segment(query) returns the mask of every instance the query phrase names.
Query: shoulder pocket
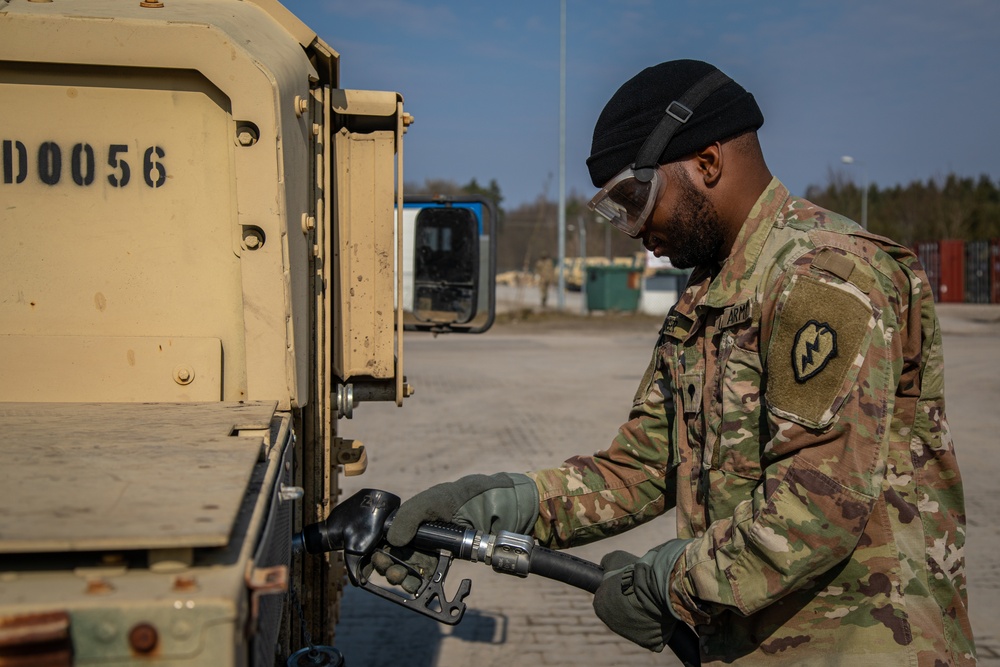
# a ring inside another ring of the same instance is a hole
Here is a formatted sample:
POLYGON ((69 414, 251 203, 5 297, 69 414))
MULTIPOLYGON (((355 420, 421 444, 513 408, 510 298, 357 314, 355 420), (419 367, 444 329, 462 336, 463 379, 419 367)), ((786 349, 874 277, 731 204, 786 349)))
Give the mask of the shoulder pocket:
POLYGON ((651 390, 661 360, 664 337, 661 332, 653 349, 652 356, 638 387, 633 397, 633 407, 638 406, 645 402, 651 390))
POLYGON ((786 293, 779 301, 767 359, 767 401, 769 410, 779 416, 811 428, 824 428, 829 425, 852 390, 870 343, 876 314, 870 303, 859 290, 850 284, 834 285, 809 276, 796 276, 786 293))

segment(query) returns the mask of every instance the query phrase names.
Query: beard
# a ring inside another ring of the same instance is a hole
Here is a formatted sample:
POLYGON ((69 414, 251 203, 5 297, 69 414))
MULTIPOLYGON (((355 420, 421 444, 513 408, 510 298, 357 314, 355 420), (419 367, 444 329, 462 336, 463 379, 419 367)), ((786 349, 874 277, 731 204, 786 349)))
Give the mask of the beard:
POLYGON ((725 242, 724 225, 716 209, 706 196, 696 189, 686 172, 678 169, 683 195, 673 213, 670 232, 668 257, 675 268, 685 269, 716 262, 725 242))

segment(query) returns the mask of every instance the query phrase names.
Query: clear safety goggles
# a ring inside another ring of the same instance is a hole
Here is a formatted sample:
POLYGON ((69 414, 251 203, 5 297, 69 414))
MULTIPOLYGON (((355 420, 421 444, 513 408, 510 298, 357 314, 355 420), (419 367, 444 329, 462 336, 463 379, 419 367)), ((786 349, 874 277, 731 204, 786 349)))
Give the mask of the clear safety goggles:
POLYGON ((633 167, 628 167, 611 179, 588 203, 588 207, 604 217, 615 227, 629 236, 636 239, 656 204, 663 184, 663 179, 659 169, 653 169, 651 180, 643 181, 638 178, 633 167))
POLYGON ((664 114, 640 148, 634 163, 611 179, 588 203, 588 207, 608 219, 611 224, 631 237, 636 238, 654 209, 663 185, 663 178, 659 169, 658 160, 678 129, 690 120, 699 104, 711 94, 732 80, 719 70, 713 70, 701 78, 678 99, 671 102, 664 110, 664 114))

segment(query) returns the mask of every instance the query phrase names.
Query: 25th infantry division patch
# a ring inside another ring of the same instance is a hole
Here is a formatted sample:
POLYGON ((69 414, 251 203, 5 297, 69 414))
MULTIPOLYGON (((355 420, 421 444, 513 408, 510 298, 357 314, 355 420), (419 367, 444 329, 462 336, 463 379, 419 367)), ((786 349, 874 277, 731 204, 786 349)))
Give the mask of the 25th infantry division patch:
POLYGON ((792 363, 796 381, 800 383, 804 383, 822 371, 827 365, 829 361, 837 355, 837 340, 836 331, 827 323, 820 323, 815 320, 810 320, 797 331, 792 349, 792 363))
POLYGON ((853 387, 858 371, 858 360, 866 355, 870 339, 873 309, 868 301, 845 286, 833 285, 804 274, 796 278, 789 290, 781 299, 778 318, 771 338, 767 360, 767 398, 769 407, 775 414, 812 428, 821 428, 829 424, 853 387))

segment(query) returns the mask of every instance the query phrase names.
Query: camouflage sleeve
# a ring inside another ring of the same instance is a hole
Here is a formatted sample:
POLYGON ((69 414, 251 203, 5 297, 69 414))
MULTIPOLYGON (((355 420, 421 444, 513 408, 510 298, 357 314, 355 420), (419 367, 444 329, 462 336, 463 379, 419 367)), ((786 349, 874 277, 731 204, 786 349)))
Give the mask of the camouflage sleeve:
POLYGON ((560 467, 527 473, 534 479, 539 490, 540 510, 533 534, 540 544, 561 548, 587 543, 619 533, 662 514, 674 505, 673 475, 667 475, 677 466, 670 451, 670 436, 674 414, 672 395, 659 365, 658 345, 637 393, 628 422, 622 425, 609 448, 590 456, 576 456, 569 459, 560 467))
POLYGON ((687 622, 697 626, 726 609, 748 616, 807 584, 852 555, 872 514, 885 472, 895 391, 901 370, 900 337, 897 330, 899 295, 892 281, 860 260, 851 281, 839 280, 820 270, 805 255, 794 269, 779 277, 762 309, 761 345, 766 381, 761 403, 766 406, 766 429, 761 435, 763 477, 750 498, 737 504, 731 517, 720 518, 690 542, 673 573, 670 603, 687 622))

